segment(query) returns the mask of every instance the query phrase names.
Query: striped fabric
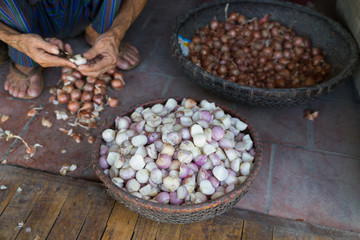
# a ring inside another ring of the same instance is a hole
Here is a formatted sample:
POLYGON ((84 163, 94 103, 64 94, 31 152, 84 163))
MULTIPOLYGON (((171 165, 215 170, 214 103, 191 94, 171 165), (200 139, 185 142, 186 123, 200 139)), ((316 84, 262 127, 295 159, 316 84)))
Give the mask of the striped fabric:
MULTIPOLYGON (((72 37, 80 33, 90 24, 100 34, 106 32, 111 26, 116 15, 119 10, 122 0, 0 0, 0 21, 1 21, 21 33, 34 33, 44 37, 58 37, 56 38, 72 37)), ((12 61, 18 64, 25 66, 33 67, 38 65, 28 56, 9 46, 9 55, 12 61)))

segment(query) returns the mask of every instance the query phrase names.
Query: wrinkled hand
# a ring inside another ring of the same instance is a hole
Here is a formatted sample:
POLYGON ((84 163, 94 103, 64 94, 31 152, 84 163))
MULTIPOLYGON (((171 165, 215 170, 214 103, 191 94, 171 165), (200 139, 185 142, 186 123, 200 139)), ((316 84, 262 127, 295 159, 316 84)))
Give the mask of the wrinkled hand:
POLYGON ((77 68, 83 75, 96 77, 116 67, 116 62, 118 55, 118 46, 115 41, 112 37, 103 37, 99 37, 96 41, 93 47, 86 52, 82 55, 88 60, 88 64, 81 65, 77 68))
POLYGON ((22 34, 25 36, 19 41, 17 49, 29 56, 32 59, 43 67, 51 67, 66 66, 76 68, 76 65, 67 59, 55 56, 59 54, 59 48, 72 54, 72 50, 69 44, 64 44, 61 40, 54 38, 50 38, 46 40, 35 34, 22 34))

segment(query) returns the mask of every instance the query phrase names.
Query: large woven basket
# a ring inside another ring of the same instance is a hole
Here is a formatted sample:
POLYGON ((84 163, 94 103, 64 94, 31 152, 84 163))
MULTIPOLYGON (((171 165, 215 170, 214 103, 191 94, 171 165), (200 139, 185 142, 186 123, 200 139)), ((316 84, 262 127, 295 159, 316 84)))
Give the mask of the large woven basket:
MULTIPOLYGON (((94 146, 92 154, 92 165, 97 175, 107 189, 107 192, 116 200, 124 205, 131 210, 141 215, 156 221, 170 223, 184 224, 209 219, 224 213, 232 208, 248 191, 260 168, 262 160, 262 148, 261 143, 257 135, 249 124, 247 130, 253 140, 256 153, 253 166, 250 174, 244 182, 240 185, 236 186, 234 190, 216 199, 205 202, 205 203, 189 205, 175 205, 161 204, 139 198, 117 187, 105 173, 99 164, 99 152, 100 146, 103 142, 101 136, 98 137, 94 146)), ((145 108, 150 107, 157 103, 165 103, 167 100, 159 100, 147 103, 141 106, 145 108)), ((244 122, 247 123, 245 120, 232 111, 224 108, 222 109, 232 116, 237 117, 244 122)), ((122 114, 122 116, 129 116, 138 106, 128 110, 126 113, 122 114)), ((114 128, 114 123, 113 123, 106 127, 109 128, 114 128)))
POLYGON ((304 6, 283 1, 267 0, 214 0, 214 1, 201 4, 200 6, 185 13, 177 17, 176 24, 171 36, 171 44, 180 65, 189 78, 197 85, 210 90, 232 100, 251 105, 279 107, 304 104, 330 92, 350 78, 359 60, 359 52, 358 47, 351 34, 347 31, 339 24, 324 15, 304 6), (278 21, 282 24, 295 30, 298 36, 307 36, 311 40, 312 46, 321 48, 327 52, 326 61, 331 65, 332 69, 331 74, 328 80, 320 84, 309 87, 278 89, 271 89, 252 87, 242 85, 225 80, 209 73, 192 63, 188 58, 184 56, 178 42, 178 36, 180 35, 185 38, 190 39, 195 34, 195 30, 201 28, 210 22, 215 17, 221 21, 225 21, 225 16, 224 9, 228 3, 228 13, 235 12, 243 14, 249 18, 257 17, 259 19, 267 14, 271 14, 271 19, 278 21))

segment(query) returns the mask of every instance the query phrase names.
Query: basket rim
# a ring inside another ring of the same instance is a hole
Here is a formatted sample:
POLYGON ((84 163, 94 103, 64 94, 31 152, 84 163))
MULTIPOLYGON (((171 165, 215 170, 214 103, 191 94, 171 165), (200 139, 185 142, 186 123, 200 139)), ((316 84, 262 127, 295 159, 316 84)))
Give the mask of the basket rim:
POLYGON ((176 56, 184 65, 189 65, 198 71, 200 75, 214 80, 216 84, 218 84, 225 88, 227 86, 236 89, 240 88, 252 93, 259 94, 278 95, 282 97, 286 95, 293 96, 296 92, 301 92, 305 93, 314 92, 320 93, 325 91, 325 89, 330 89, 335 85, 351 77, 352 73, 355 69, 359 61, 359 49, 352 35, 337 22, 317 11, 299 4, 289 2, 274 0, 219 0, 217 1, 205 2, 196 7, 191 9, 184 13, 177 16, 175 26, 171 35, 170 41, 176 56), (253 86, 248 86, 228 81, 210 73, 199 67, 193 63, 186 57, 182 53, 181 49, 177 41, 179 28, 190 16, 195 14, 200 11, 220 5, 227 4, 230 3, 240 4, 245 3, 258 3, 272 5, 277 5, 288 8, 295 9, 322 19, 333 27, 333 29, 345 39, 350 49, 351 54, 349 63, 346 66, 339 74, 324 82, 309 87, 289 88, 260 88, 253 86))
MULTIPOLYGON (((163 211, 169 213, 189 213, 204 210, 215 207, 222 204, 225 204, 244 193, 246 193, 250 186, 253 182, 262 164, 262 145, 257 133, 255 132, 253 128, 247 121, 232 110, 215 103, 215 104, 223 109, 227 113, 238 118, 248 124, 248 131, 252 138, 256 152, 254 160, 254 165, 251 172, 243 183, 235 187, 233 191, 229 192, 218 198, 204 202, 205 203, 186 205, 180 205, 162 204, 139 198, 124 190, 116 186, 104 172, 100 166, 98 160, 100 156, 99 150, 100 146, 103 142, 100 134, 94 143, 91 155, 93 168, 96 174, 108 190, 117 196, 141 208, 145 208, 157 211, 163 211)), ((119 116, 128 116, 138 107, 145 107, 151 106, 157 103, 165 103, 167 99, 156 99, 158 100, 151 101, 131 107, 126 111, 122 112, 119 116)), ((107 124, 104 129, 113 127, 114 123, 112 122, 107 124)), ((178 101, 183 98, 173 98, 178 101)), ((195 100, 199 103, 195 98, 195 100)))

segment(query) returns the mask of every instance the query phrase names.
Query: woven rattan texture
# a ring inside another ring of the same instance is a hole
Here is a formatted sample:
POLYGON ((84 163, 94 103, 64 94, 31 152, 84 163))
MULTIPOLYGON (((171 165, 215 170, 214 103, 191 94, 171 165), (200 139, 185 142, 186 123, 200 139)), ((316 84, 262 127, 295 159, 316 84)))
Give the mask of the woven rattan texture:
POLYGON ((229 0, 225 1, 217 0, 211 2, 203 3, 198 7, 187 12, 177 17, 176 24, 171 36, 171 45, 173 49, 181 67, 192 82, 199 86, 210 90, 232 100, 245 104, 272 107, 280 107, 298 105, 302 105, 330 92, 335 88, 349 80, 359 60, 359 50, 356 43, 351 34, 336 22, 312 9, 299 5, 287 2, 271 0, 229 0), (313 47, 319 47, 327 52, 326 60, 332 67, 331 75, 328 80, 320 84, 314 86, 289 89, 270 89, 251 87, 245 86, 222 79, 207 72, 194 64, 182 54, 178 41, 178 35, 190 39, 195 34, 195 30, 203 27, 211 20, 215 17, 219 20, 224 21, 225 17, 225 8, 228 3, 228 13, 233 12, 237 12, 245 15, 249 18, 257 17, 258 19, 262 17, 266 14, 271 14, 271 19, 278 21, 282 24, 292 28, 299 35, 309 37, 313 47))
MULTIPOLYGON (((226 108, 222 107, 226 113, 238 118, 249 125, 247 131, 252 138, 256 152, 254 161, 254 165, 248 178, 240 185, 236 186, 234 190, 216 199, 205 202, 205 203, 189 205, 174 205, 162 204, 138 198, 115 185, 108 176, 104 173, 99 164, 99 152, 100 146, 103 142, 101 136, 99 136, 94 144, 92 155, 92 165, 98 177, 104 184, 107 189, 107 192, 116 200, 124 205, 131 210, 143 216, 160 222, 177 223, 184 224, 208 219, 224 213, 229 210, 247 193, 261 166, 262 160, 262 147, 261 142, 249 123, 236 113, 226 108)), ((161 99, 141 105, 144 108, 152 106, 157 103, 165 103, 167 100, 161 99)), ((123 116, 129 116, 136 108, 141 106, 137 106, 120 115, 123 116)), ((114 122, 105 127, 108 128, 114 128, 114 122)))

